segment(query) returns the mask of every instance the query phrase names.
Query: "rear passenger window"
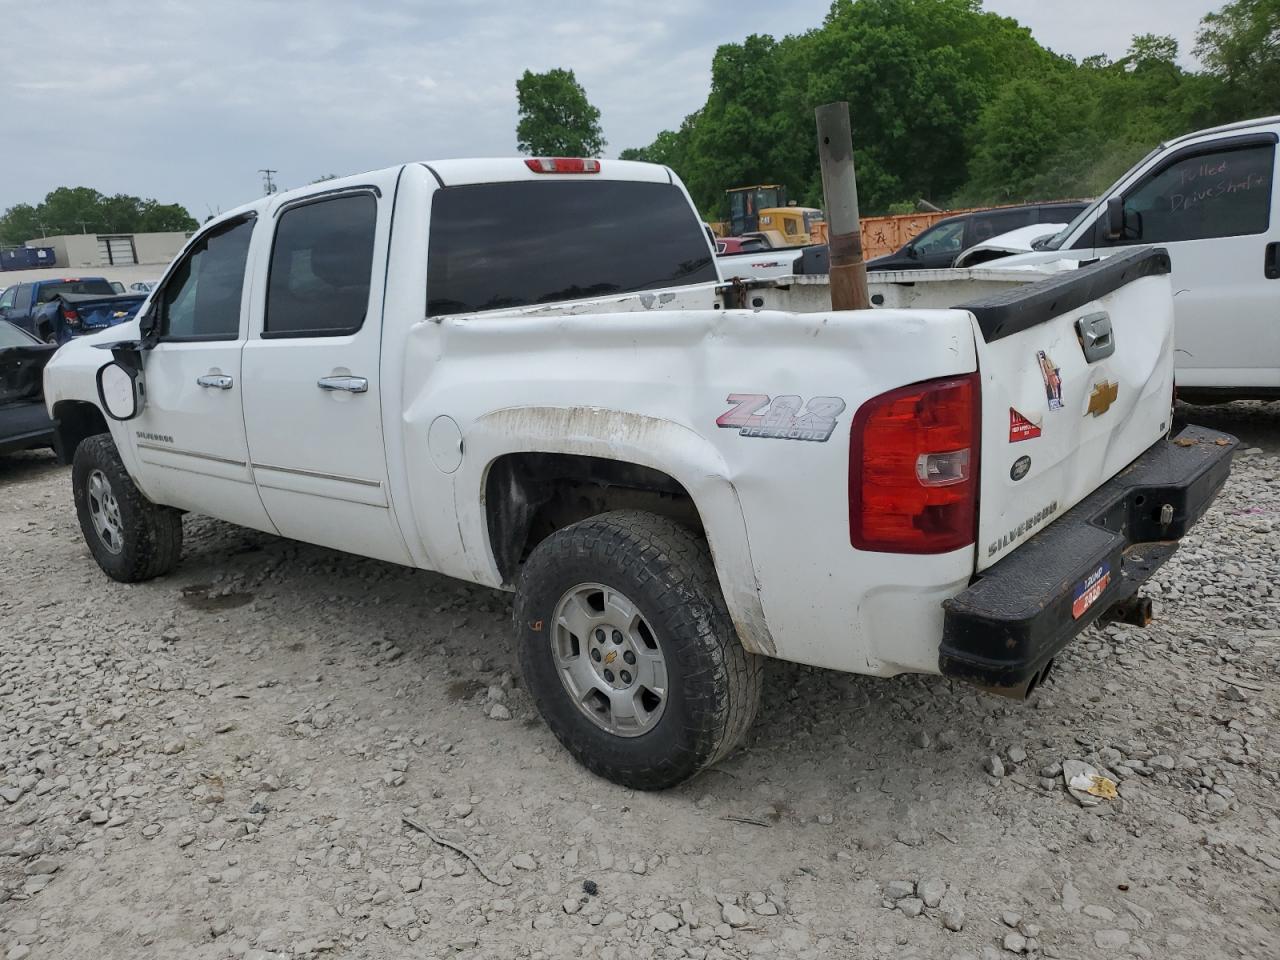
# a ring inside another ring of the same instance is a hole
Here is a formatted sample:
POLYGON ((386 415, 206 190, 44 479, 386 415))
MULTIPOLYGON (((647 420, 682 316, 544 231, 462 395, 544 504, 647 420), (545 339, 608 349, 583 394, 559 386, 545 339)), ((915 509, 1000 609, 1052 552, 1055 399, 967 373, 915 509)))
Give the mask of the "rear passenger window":
POLYGON ((272 251, 263 338, 352 335, 361 328, 367 311, 370 292, 377 207, 376 199, 371 194, 361 193, 316 201, 288 209, 281 215, 272 251))
POLYGON ((211 340, 236 339, 239 335, 243 284, 246 261, 254 220, 247 219, 218 227, 197 241, 166 283, 161 300, 161 337, 171 340, 211 340))
POLYGON ((1275 146, 1267 144, 1208 152, 1179 159, 1144 179, 1124 197, 1125 235, 1119 241, 1098 240, 1102 244, 1161 243, 1265 233, 1269 226, 1275 146))
POLYGON ((525 181, 439 188, 433 196, 428 256, 427 313, 434 316, 593 298, 718 280, 712 252, 698 218, 680 189, 668 183, 595 180, 573 181, 525 181))

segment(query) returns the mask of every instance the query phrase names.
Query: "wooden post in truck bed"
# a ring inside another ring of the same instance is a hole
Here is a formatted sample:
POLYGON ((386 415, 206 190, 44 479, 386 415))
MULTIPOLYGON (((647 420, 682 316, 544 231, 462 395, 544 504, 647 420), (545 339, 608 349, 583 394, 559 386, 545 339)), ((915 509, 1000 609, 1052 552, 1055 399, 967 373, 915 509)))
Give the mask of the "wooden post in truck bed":
POLYGON ((829 284, 833 310, 867 309, 871 307, 867 282, 867 273, 862 251, 861 232, 848 103, 841 101, 817 107, 815 113, 826 217, 829 228, 830 277, 829 284))

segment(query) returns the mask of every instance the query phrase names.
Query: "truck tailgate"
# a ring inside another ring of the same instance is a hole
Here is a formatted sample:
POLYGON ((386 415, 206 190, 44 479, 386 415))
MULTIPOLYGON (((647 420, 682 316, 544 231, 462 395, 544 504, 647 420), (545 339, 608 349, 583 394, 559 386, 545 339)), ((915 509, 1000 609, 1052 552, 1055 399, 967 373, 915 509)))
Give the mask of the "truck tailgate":
POLYGON ((98 330, 126 322, 134 317, 146 299, 147 294, 122 294, 111 297, 97 297, 90 295, 62 295, 61 299, 78 314, 81 328, 87 330, 98 330))
POLYGON ((983 437, 981 446, 977 570, 991 566, 1133 462, 1170 428, 1173 385, 1173 310, 1167 254, 1161 249, 1145 248, 1107 259, 1082 269, 961 306, 974 316, 982 390, 983 437))

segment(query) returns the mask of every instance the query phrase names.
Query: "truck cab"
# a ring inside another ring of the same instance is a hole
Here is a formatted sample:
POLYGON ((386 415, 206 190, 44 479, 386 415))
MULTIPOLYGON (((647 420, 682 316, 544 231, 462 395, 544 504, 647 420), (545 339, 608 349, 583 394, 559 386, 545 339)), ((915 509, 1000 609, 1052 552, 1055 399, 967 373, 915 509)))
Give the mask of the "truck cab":
POLYGON ((1280 116, 1231 124, 1183 136, 1159 146, 1125 174, 1040 251, 1003 259, 1001 267, 1030 265, 1068 258, 1084 262, 1112 256, 1142 245, 1157 244, 1168 252, 1172 266, 1176 332, 1176 376, 1180 396, 1224 399, 1280 396, 1280 168, 1276 161, 1280 116))

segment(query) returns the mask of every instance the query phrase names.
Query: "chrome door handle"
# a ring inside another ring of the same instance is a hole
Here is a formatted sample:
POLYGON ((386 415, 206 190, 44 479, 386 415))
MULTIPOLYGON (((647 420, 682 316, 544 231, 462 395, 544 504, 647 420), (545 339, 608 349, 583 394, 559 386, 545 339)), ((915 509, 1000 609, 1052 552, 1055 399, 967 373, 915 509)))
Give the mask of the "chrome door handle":
POLYGON ((199 386, 209 388, 215 388, 225 390, 231 389, 233 384, 233 379, 230 375, 211 374, 207 374, 198 377, 196 382, 199 386))
POLYGON ((353 393, 366 393, 368 389, 368 380, 362 377, 348 376, 334 376, 319 379, 316 384, 320 389, 328 391, 343 391, 353 393))

